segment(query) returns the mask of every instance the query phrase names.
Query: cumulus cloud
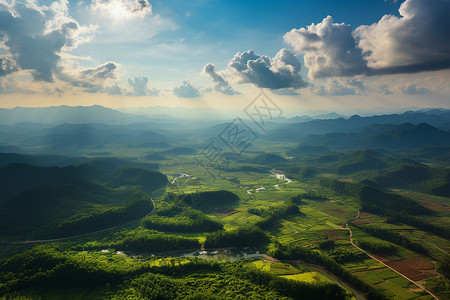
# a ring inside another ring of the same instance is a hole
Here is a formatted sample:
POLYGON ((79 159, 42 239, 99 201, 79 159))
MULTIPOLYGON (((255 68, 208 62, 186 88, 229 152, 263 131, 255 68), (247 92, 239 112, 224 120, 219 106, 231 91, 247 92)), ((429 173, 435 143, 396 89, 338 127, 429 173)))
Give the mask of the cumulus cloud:
POLYGON ((59 74, 59 78, 75 87, 79 87, 83 89, 83 91, 91 93, 102 92, 113 94, 118 94, 118 90, 113 86, 118 84, 114 81, 118 78, 116 73, 119 67, 118 63, 112 62, 108 62, 97 66, 93 68, 78 69, 71 72, 62 72, 59 74))
POLYGON ((109 16, 111 18, 121 18, 128 19, 138 17, 144 17, 147 15, 152 14, 152 7, 148 0, 93 0, 90 6, 91 11, 96 14, 101 14, 105 16, 109 16))
POLYGON ((50 6, 40 6, 31 0, 24 3, 15 2, 9 5, 0 4, 0 34, 4 36, 4 41, 1 46, 8 51, 12 58, 10 66, 16 64, 16 68, 8 69, 12 72, 19 69, 26 70, 30 70, 33 77, 36 81, 43 81, 52 82, 58 69, 58 64, 61 58, 60 54, 62 50, 72 49, 83 41, 83 36, 87 39, 93 28, 82 27, 68 15, 67 1, 62 0, 54 3, 50 6))
POLYGON ((110 95, 122 95, 124 94, 124 90, 116 83, 114 85, 108 86, 103 89, 104 92, 110 95))
POLYGON ((87 69, 81 72, 81 78, 85 79, 92 82, 92 81, 105 80, 109 78, 115 79, 115 71, 118 67, 117 63, 111 62, 107 62, 107 63, 100 65, 95 68, 87 69))
POLYGON ((350 95, 364 95, 366 88, 362 80, 354 79, 334 78, 336 79, 328 79, 325 84, 321 85, 311 85, 311 91, 316 94, 324 96, 325 95, 339 96, 350 95))
POLYGON ((143 13, 148 14, 152 12, 152 8, 150 4, 147 0, 138 0, 132 12, 139 12, 143 13))
POLYGON ((306 28, 294 29, 284 35, 285 42, 292 46, 297 53, 304 55, 304 62, 308 70, 308 77, 312 79, 337 76, 352 76, 360 74, 369 75, 376 75, 430 71, 450 68, 450 17, 450 0, 434 0, 431 5, 429 0, 407 0, 401 4, 399 11, 400 17, 385 14, 378 22, 368 26, 360 26, 353 31, 349 25, 334 23, 331 16, 326 17, 321 23, 308 26, 306 28))
POLYGON ((173 93, 178 97, 185 98, 194 98, 201 97, 201 94, 200 89, 191 84, 189 80, 183 80, 181 84, 173 89, 173 93))
POLYGON ((274 95, 287 96, 294 96, 301 95, 300 93, 295 90, 291 89, 280 89, 276 90, 271 90, 271 91, 274 95))
POLYGON ((10 58, 10 57, 3 55, 4 56, 0 56, 0 77, 16 72, 18 69, 18 67, 15 61, 10 58))
POLYGON ((332 17, 328 15, 321 23, 308 26, 306 28, 294 29, 284 35, 285 42, 292 46, 296 52, 304 55, 304 62, 309 71, 307 76, 311 79, 334 76, 351 76, 365 72, 366 67, 362 55, 361 49, 357 48, 350 25, 334 23, 332 17))
POLYGON ((413 84, 406 85, 401 88, 401 92, 405 94, 412 94, 410 95, 417 94, 425 94, 429 92, 430 91, 426 88, 422 87, 418 87, 416 84, 412 83, 413 84))
POLYGON ((358 44, 362 51, 369 67, 376 73, 387 73, 414 72, 450 68, 450 0, 433 0, 432 2, 425 0, 407 0, 401 4, 399 11, 400 17, 385 14, 379 22, 369 26, 360 26, 355 31, 355 36, 358 40, 358 44))
POLYGON ((299 88, 307 86, 299 74, 301 68, 301 64, 292 52, 287 49, 281 49, 273 59, 266 56, 257 54, 252 50, 240 53, 237 53, 229 63, 226 72, 234 81, 241 83, 251 83, 261 88, 277 89, 288 88, 299 88))
POLYGON ((224 94, 231 95, 239 94, 239 92, 235 91, 223 77, 216 72, 214 64, 208 64, 204 67, 203 72, 206 74, 210 76, 215 84, 214 89, 215 91, 220 92, 224 94))
POLYGON ((128 84, 132 87, 133 91, 132 95, 139 96, 150 96, 154 95, 155 96, 159 95, 159 90, 158 90, 154 88, 149 89, 147 86, 149 81, 147 77, 139 76, 135 77, 134 78, 134 79, 129 78, 128 80, 128 84))

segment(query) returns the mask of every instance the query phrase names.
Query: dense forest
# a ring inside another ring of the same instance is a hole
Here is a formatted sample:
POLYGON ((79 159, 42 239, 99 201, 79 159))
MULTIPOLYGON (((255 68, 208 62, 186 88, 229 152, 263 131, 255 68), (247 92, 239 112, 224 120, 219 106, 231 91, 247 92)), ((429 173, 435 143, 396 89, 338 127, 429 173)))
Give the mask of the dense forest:
POLYGON ((149 229, 153 229, 166 232, 210 232, 223 229, 223 225, 213 220, 201 211, 188 207, 182 208, 173 204, 169 204, 168 206, 161 208, 154 214, 143 219, 143 226, 149 229))

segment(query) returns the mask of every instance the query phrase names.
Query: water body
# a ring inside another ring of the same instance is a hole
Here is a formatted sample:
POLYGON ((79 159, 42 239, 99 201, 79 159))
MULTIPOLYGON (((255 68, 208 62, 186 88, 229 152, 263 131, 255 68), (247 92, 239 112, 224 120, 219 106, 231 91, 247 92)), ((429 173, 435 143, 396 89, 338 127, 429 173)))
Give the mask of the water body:
POLYGON ((211 251, 198 251, 191 253, 186 254, 182 256, 189 257, 197 257, 202 259, 219 261, 220 262, 226 261, 231 262, 242 259, 255 258, 259 258, 263 256, 258 252, 260 251, 246 250, 213 250, 211 251))
POLYGON ((220 262, 231 262, 236 261, 242 259, 255 258, 259 258, 263 255, 258 251, 254 249, 248 248, 242 249, 222 249, 204 250, 200 250, 188 252, 166 253, 161 256, 176 257, 196 257, 201 259, 210 260, 214 260, 220 262))

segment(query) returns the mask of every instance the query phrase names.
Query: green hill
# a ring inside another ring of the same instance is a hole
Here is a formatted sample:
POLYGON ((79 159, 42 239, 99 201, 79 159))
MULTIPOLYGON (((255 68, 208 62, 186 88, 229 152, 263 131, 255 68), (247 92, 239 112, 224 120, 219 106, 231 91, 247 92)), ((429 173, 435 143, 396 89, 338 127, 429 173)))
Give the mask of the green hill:
POLYGON ((194 155, 198 152, 195 149, 186 147, 178 147, 163 151, 162 150, 161 154, 166 155, 194 155))
POLYGON ((175 196, 172 201, 175 205, 182 206, 190 206, 199 209, 209 209, 219 207, 224 207, 231 206, 238 203, 240 201, 239 197, 235 194, 231 192, 223 190, 218 191, 212 191, 196 193, 186 194, 180 194, 175 196))
POLYGON ((0 189, 2 192, 0 196, 0 207, 11 198, 29 189, 44 185, 63 184, 75 179, 81 178, 81 176, 78 169, 74 167, 67 167, 63 168, 55 167, 39 167, 23 164, 13 163, 1 168, 0 169, 0 189))
POLYGON ((371 150, 367 150, 363 151, 358 151, 351 154, 347 156, 342 158, 340 164, 337 169, 338 174, 349 174, 369 170, 374 170, 387 168, 388 166, 387 161, 383 160, 383 156, 371 150))
POLYGON ((11 164, 0 169, 0 186, 2 193, 0 200, 0 234, 11 237, 42 238, 62 237, 90 232, 122 224, 137 219, 146 215, 153 209, 153 205, 148 194, 168 184, 167 177, 159 172, 136 167, 122 168, 110 177, 108 181, 103 184, 87 179, 93 177, 105 177, 108 170, 113 170, 117 168, 117 164, 108 164, 108 160, 100 160, 95 163, 78 167, 39 167, 22 164, 11 164))
POLYGON ((266 154, 261 154, 252 159, 252 162, 258 164, 273 164, 282 163, 287 161, 286 159, 280 156, 275 154, 265 153, 266 154))
POLYGON ((325 155, 312 159, 308 162, 310 166, 315 166, 329 172, 335 172, 342 175, 347 175, 362 172, 367 172, 381 170, 395 166, 406 165, 404 164, 423 166, 423 165, 412 160, 405 159, 383 154, 372 150, 361 150, 363 151, 358 151, 343 153, 334 153, 325 155))
POLYGON ((123 186, 137 186, 146 192, 150 194, 154 191, 164 186, 166 186, 169 182, 166 176, 159 172, 155 171, 147 170, 142 168, 132 167, 128 167, 120 170, 114 175, 112 180, 109 183, 110 186, 115 188, 123 186))
POLYGON ((418 165, 414 166, 410 165, 405 165, 398 167, 394 167, 379 174, 372 179, 380 186, 391 188, 406 188, 445 197, 450 197, 450 169, 433 168, 423 165, 418 165))
POLYGON ((66 184, 60 184, 48 185, 30 189, 12 198, 3 205, 0 214, 0 234, 7 236, 17 236, 31 238, 53 238, 86 233, 118 225, 144 216, 153 210, 153 205, 148 195, 136 188, 128 188, 112 189, 88 180, 79 179, 66 184))

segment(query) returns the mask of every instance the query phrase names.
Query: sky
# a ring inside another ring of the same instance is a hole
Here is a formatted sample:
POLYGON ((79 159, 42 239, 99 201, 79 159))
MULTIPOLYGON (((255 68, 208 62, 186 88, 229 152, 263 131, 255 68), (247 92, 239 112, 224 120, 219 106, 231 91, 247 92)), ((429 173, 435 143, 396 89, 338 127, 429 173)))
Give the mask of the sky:
POLYGON ((293 112, 316 110, 344 112, 385 108, 390 109, 417 107, 450 107, 450 0, 378 0, 252 1, 212 0, 86 0, 82 1, 22 0, 0 0, 0 107, 68 105, 102 105, 112 107, 205 107, 219 109, 242 109, 262 91, 281 107, 293 112))

